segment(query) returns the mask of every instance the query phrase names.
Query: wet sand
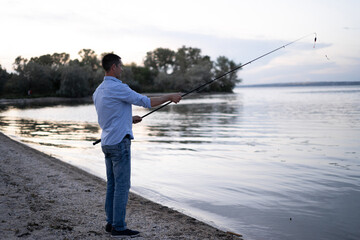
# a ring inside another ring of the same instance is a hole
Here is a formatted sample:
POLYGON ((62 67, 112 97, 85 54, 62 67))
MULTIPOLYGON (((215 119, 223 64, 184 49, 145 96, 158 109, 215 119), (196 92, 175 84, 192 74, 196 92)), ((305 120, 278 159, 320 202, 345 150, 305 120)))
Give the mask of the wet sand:
MULTIPOLYGON (((106 187, 105 181, 84 171, 15 141, 0 133, 0 222, 0 239, 111 239, 110 235, 104 232, 105 219, 104 206, 106 187)), ((135 194, 131 193, 127 210, 127 223, 129 228, 141 231, 141 236, 135 239, 242 239, 230 233, 225 232, 164 206, 155 203, 135 194)))

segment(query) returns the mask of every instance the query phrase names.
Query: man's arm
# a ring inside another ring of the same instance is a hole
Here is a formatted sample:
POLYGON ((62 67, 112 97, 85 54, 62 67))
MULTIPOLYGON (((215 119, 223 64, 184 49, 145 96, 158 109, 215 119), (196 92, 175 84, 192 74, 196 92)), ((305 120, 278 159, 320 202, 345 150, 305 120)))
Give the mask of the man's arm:
POLYGON ((178 103, 181 99, 182 98, 180 93, 175 93, 173 94, 169 94, 157 97, 150 97, 151 105, 151 107, 155 107, 160 105, 166 102, 170 101, 176 103, 178 103))
MULTIPOLYGON (((178 103, 181 99, 182 98, 180 93, 173 93, 175 94, 170 94, 157 97, 152 97, 150 98, 151 106, 152 107, 158 106, 166 102, 170 101, 176 103, 178 103)), ((134 124, 138 123, 142 121, 142 118, 139 116, 133 116, 132 118, 133 124, 134 124)))

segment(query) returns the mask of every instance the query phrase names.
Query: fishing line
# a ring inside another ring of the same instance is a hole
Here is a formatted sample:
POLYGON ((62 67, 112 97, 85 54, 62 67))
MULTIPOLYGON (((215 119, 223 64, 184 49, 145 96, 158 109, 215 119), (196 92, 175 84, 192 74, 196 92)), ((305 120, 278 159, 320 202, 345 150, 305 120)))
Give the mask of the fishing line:
MULTIPOLYGON (((225 73, 224 73, 213 79, 189 91, 181 95, 184 97, 196 91, 197 92, 201 91, 201 90, 207 86, 229 74, 234 72, 243 67, 262 58, 275 52, 292 44, 310 36, 314 34, 314 43, 313 48, 315 48, 315 44, 317 39, 317 35, 316 33, 312 33, 295 40, 277 48, 262 55, 258 57, 253 59, 246 63, 238 66, 225 73)), ((168 102, 153 110, 142 116, 141 118, 144 118, 149 115, 159 110, 172 103, 172 101, 168 101, 168 102)), ((92 144, 95 145, 101 142, 101 139, 99 139, 92 144)))

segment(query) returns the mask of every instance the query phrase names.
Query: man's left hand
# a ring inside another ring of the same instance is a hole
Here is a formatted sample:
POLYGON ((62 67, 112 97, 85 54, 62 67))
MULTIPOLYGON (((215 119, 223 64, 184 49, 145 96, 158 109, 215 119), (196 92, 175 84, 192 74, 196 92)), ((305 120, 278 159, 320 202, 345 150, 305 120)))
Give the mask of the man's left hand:
POLYGON ((133 116, 132 119, 133 124, 134 124, 138 123, 142 121, 142 118, 139 116, 133 116))

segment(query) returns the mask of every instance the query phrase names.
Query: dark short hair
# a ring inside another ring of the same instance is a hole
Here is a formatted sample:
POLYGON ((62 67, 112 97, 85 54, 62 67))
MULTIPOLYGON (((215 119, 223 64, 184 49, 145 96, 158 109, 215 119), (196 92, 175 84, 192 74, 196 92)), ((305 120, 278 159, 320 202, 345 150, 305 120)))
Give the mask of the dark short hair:
POLYGON ((118 65, 120 63, 121 57, 120 57, 117 55, 112 53, 108 53, 110 54, 107 54, 103 57, 102 62, 102 66, 107 73, 111 68, 112 65, 114 64, 118 65))

